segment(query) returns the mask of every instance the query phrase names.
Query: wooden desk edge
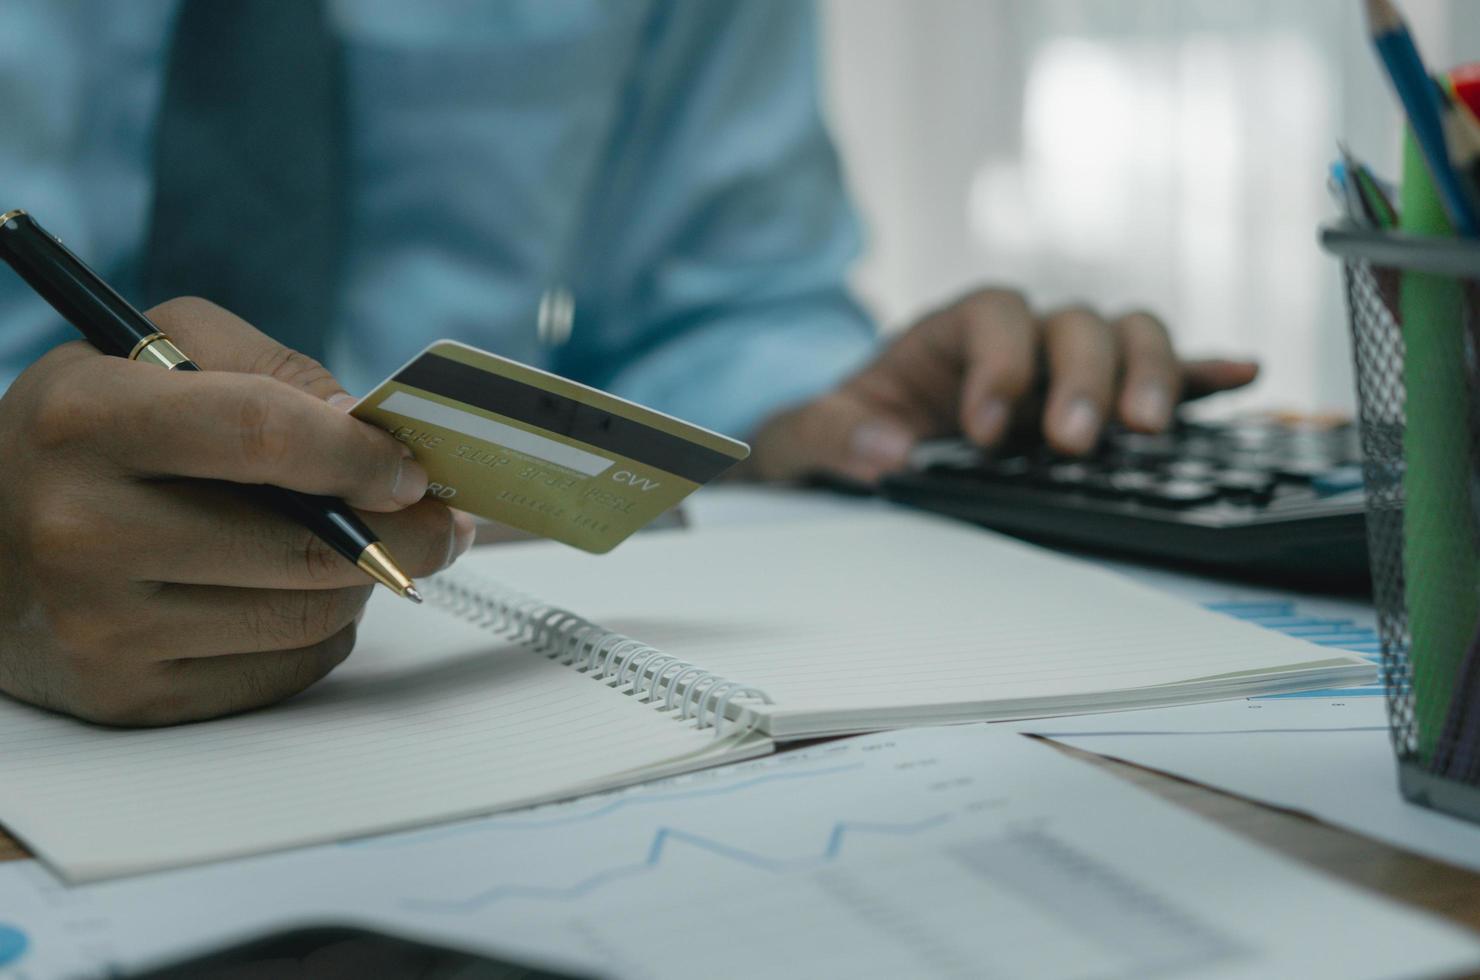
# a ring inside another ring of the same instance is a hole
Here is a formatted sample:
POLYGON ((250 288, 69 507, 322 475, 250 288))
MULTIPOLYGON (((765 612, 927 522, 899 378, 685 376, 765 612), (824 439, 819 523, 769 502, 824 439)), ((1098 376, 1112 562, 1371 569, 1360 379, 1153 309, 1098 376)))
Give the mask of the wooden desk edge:
POLYGON ((1323 822, 1304 813, 1277 808, 1201 784, 1142 767, 1126 761, 1077 749, 1048 739, 1042 739, 1061 752, 1112 773, 1157 796, 1193 812, 1274 851, 1361 888, 1431 912, 1480 933, 1480 874, 1417 854, 1323 822))

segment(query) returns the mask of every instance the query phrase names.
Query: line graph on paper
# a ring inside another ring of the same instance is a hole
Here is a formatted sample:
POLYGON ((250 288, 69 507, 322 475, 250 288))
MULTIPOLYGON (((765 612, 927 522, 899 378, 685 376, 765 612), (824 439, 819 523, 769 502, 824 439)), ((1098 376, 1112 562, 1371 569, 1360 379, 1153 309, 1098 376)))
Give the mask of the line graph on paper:
MULTIPOLYGON (((767 936, 769 950, 799 950, 814 940, 821 919, 834 936, 856 935, 858 944, 835 943, 836 954, 846 960, 853 948, 867 951, 841 973, 858 976, 1016 977, 1029 972, 1124 980, 1210 966, 1245 955, 1247 950, 1213 923, 1199 920, 1040 824, 878 855, 863 863, 843 860, 849 841, 880 833, 919 840, 948 824, 946 815, 912 824, 837 823, 821 851, 810 858, 777 858, 679 831, 659 831, 648 858, 630 869, 671 875, 655 892, 669 898, 636 905, 667 934, 680 933, 686 950, 721 946, 730 932, 767 936), (980 942, 980 916, 992 915, 1001 935, 1054 937, 1054 944, 980 942), (666 867, 663 858, 697 855, 718 860, 706 866, 666 867), (744 873, 774 876, 769 889, 745 887, 744 873), (902 895, 929 896, 927 905, 900 899, 902 895)), ((602 905, 591 905, 594 894, 607 885, 621 886, 628 869, 615 868, 563 891, 505 884, 459 900, 411 903, 408 909, 428 921, 491 927, 526 901, 555 902, 576 912, 563 928, 588 943, 592 952, 616 948, 639 927, 623 916, 635 906, 616 898, 602 905)), ((759 975, 771 975, 770 964, 751 962, 759 975)), ((641 964, 635 961, 621 966, 642 976, 641 964)))
MULTIPOLYGON (((1051 813, 1079 814, 1078 796, 1065 786, 1067 810, 1023 792, 1016 736, 975 727, 883 735, 832 743, 624 792, 398 835, 368 844, 332 846, 78 889, 56 888, 39 879, 24 898, 40 911, 16 919, 33 939, 26 955, 43 975, 92 975, 135 966, 177 943, 181 917, 217 930, 200 941, 222 943, 304 922, 350 921, 599 974, 656 980, 691 976, 693 964, 745 937, 746 972, 784 977, 836 973, 859 977, 1044 977, 1107 980, 1147 976, 1186 963, 1218 964, 1243 954, 1237 938, 1223 934, 1215 918, 1178 911, 1176 901, 1147 887, 1135 865, 1115 865, 1051 813), (57 923, 68 928, 37 933, 36 923, 57 923)), ((0 905, 9 910, 7 890, 24 882, 0 876, 0 905)), ((1029 764, 1032 771, 1057 757, 1046 749, 1029 764)), ((1099 834, 1099 817, 1084 824, 1099 834)))
POLYGON ((479 910, 506 899, 570 901, 584 897, 601 886, 659 869, 669 851, 678 848, 694 848, 753 869, 778 873, 793 872, 818 868, 834 862, 840 856, 846 838, 865 834, 911 836, 937 827, 950 817, 946 813, 906 823, 835 822, 819 853, 811 857, 775 857, 732 845, 708 836, 662 826, 656 831, 644 857, 636 861, 599 870, 569 886, 559 887, 536 885, 502 884, 464 898, 407 899, 403 903, 408 909, 451 912, 479 910))
MULTIPOLYGON (((864 762, 828 767, 783 769, 747 778, 716 780, 716 771, 701 772, 585 799, 577 803, 554 804, 519 815, 499 819, 495 825, 480 821, 466 821, 426 830, 343 842, 343 847, 402 848, 433 840, 447 839, 470 833, 503 832, 544 829, 597 820, 627 808, 660 805, 740 794, 759 786, 780 782, 807 782, 860 769, 864 762)), ((742 770, 755 768, 770 769, 805 760, 802 756, 784 756, 735 767, 742 770)))
POLYGON ((1009 977, 1037 973, 1112 978, 1149 976, 1191 964, 1214 964, 1242 955, 1242 948, 1211 923, 1192 918, 1062 837, 1045 821, 1018 811, 1014 799, 995 793, 989 771, 884 736, 820 747, 738 767, 704 779, 655 785, 644 792, 492 819, 461 829, 455 838, 418 839, 426 876, 402 879, 395 913, 435 931, 473 931, 600 960, 618 975, 667 976, 666 967, 623 955, 641 934, 674 951, 724 947, 736 933, 769 937, 765 946, 747 951, 753 973, 786 975, 792 957, 827 933, 842 960, 828 966, 853 976, 1009 977), (1000 934, 1044 939, 1009 949, 981 938, 981 917, 992 916, 1000 934), (455 847, 459 862, 453 887, 437 852, 455 847), (905 896, 931 896, 926 906, 905 896))

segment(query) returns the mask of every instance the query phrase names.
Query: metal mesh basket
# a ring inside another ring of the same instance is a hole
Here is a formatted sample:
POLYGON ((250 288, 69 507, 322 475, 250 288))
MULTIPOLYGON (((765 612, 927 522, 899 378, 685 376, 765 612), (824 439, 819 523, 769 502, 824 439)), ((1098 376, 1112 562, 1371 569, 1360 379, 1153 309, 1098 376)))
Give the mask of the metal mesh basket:
POLYGON ((1371 568, 1383 650, 1382 665, 1390 729, 1403 796, 1415 802, 1480 822, 1480 520, 1480 373, 1476 369, 1476 332, 1480 327, 1480 243, 1369 231, 1343 226, 1323 229, 1322 245, 1343 260, 1365 464, 1371 568))

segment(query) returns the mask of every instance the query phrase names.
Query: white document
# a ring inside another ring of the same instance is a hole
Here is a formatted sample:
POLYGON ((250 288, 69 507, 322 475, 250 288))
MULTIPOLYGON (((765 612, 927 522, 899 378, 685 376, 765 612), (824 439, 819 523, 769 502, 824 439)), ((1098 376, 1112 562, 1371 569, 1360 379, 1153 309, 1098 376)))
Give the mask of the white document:
MULTIPOLYGON (((1010 723, 1017 730, 1044 733, 1081 749, 1116 757, 1280 807, 1302 811, 1324 821, 1424 855, 1480 871, 1480 826, 1407 802, 1399 795, 1382 688, 1374 684, 1331 691, 1231 700, 1206 704, 1010 723)), ((1352 598, 1306 595, 1221 581, 1127 562, 1091 559, 1105 568, 1182 599, 1269 630, 1280 631, 1318 645, 1354 652, 1376 663, 1381 653, 1372 603, 1352 598)), ((700 491, 688 503, 696 524, 703 526, 747 525, 762 522, 826 520, 883 507, 879 502, 775 490, 716 486, 700 491)))
POLYGON ((657 532, 635 538, 608 556, 578 554, 540 542, 515 544, 464 558, 459 573, 495 580, 769 695, 772 703, 751 706, 768 736, 790 738, 938 722, 982 720, 1216 699, 1259 692, 1364 682, 1376 675, 1369 663, 1348 653, 1270 634, 1049 551, 943 519, 885 511, 834 520, 657 532))
POLYGON ((1374 669, 1361 658, 1248 626, 1049 552, 943 520, 879 511, 862 517, 806 524, 647 533, 608 556, 592 556, 552 543, 513 544, 467 556, 450 574, 426 583, 428 596, 444 608, 420 608, 377 594, 350 661, 298 699, 262 711, 195 725, 144 731, 103 730, 0 698, 0 820, 69 878, 82 881, 379 832, 562 798, 770 751, 762 735, 717 737, 697 724, 753 720, 766 737, 789 738, 940 722, 1015 718, 1137 705, 1176 703, 1368 679, 1374 669), (519 628, 523 639, 559 637, 536 652, 465 621, 519 628), (554 621, 578 628, 556 634, 554 621))
MULTIPOLYGON (((1230 701, 1133 712, 1016 722, 1014 729, 1039 733, 1085 750, 1118 758, 1276 806, 1306 812, 1322 820, 1420 854, 1480 871, 1480 826, 1404 801, 1399 792, 1382 687, 1375 685, 1344 690, 1230 701)), ((1116 569, 1154 586, 1268 629, 1281 631, 1378 660, 1380 651, 1373 609, 1364 602, 1229 585, 1189 576, 1116 565, 1116 569)))
POLYGON ((1385 729, 1374 731, 1317 730, 1220 733, 1185 732, 1172 735, 1096 734, 1053 734, 1053 740, 1157 770, 1280 807, 1306 812, 1329 824, 1353 830, 1419 854, 1480 871, 1480 826, 1405 801, 1399 793, 1392 749, 1385 729))
POLYGON ((0 822, 74 880, 88 880, 325 841, 534 803, 770 751, 770 745, 720 739, 644 706, 591 678, 443 613, 381 595, 371 602, 353 657, 305 695, 271 709, 200 724, 149 730, 102 729, 0 698, 0 822))
POLYGON ((1044 745, 990 725, 862 737, 565 804, 356 842, 86 886, 66 887, 34 861, 0 866, 0 931, 25 938, 10 976, 46 980, 149 965, 187 952, 302 922, 351 922, 619 978, 765 977, 1058 978, 1373 978, 1442 975, 1480 967, 1480 944, 1465 932, 1315 874, 1044 745))
MULTIPOLYGON (((1421 854, 1480 871, 1480 827, 1407 802, 1398 793, 1382 688, 1374 684, 1340 690, 1216 702, 1207 704, 1011 723, 1015 730, 1046 733, 1078 748, 1120 758, 1277 806, 1303 811, 1328 822, 1421 854)), ((1381 653, 1372 603, 1345 597, 1315 596, 1226 582, 1127 562, 1091 559, 1105 568, 1172 595, 1269 630, 1281 631, 1319 645, 1354 652, 1376 663, 1381 653)), ((697 525, 708 526, 746 525, 761 522, 826 520, 883 507, 879 502, 766 489, 713 486, 700 491, 687 504, 697 525)))

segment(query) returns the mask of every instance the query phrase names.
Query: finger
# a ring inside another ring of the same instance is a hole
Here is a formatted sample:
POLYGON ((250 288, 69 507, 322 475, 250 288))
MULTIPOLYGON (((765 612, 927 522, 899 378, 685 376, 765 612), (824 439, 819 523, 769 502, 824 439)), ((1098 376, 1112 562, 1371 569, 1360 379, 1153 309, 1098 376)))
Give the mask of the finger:
MULTIPOLYGON (((225 586, 243 589, 335 589, 362 585, 368 580, 365 573, 307 529, 255 501, 239 487, 224 484, 170 481, 138 486, 113 509, 109 533, 90 541, 102 566, 126 569, 134 581, 225 586)), ((471 543, 472 530, 459 524, 446 506, 430 499, 395 513, 367 516, 367 521, 400 566, 412 577, 427 576, 449 565, 471 543)))
MULTIPOLYGON (((170 722, 194 721, 249 710, 278 702, 301 692, 325 676, 348 657, 354 645, 356 626, 352 623, 324 642, 299 650, 276 651, 174 661, 162 666, 168 681, 169 702, 155 709, 155 713, 166 713, 170 722)), ((138 724, 157 724, 162 722, 145 719, 138 724)))
POLYGON ((209 371, 227 371, 268 376, 304 391, 323 401, 345 393, 338 381, 317 360, 286 347, 231 312, 206 300, 195 297, 181 297, 152 308, 145 314, 203 369, 209 371))
POLYGON ((844 388, 771 420, 756 436, 755 477, 764 480, 794 479, 808 474, 821 473, 868 485, 905 465, 917 435, 906 422, 844 388))
POLYGON ((986 444, 1002 437, 1012 417, 1012 403, 1031 391, 1036 373, 1035 329, 1021 296, 1003 290, 983 290, 921 321, 870 366, 837 391, 773 420, 756 436, 754 474, 763 479, 792 478, 802 473, 822 471, 864 484, 906 465, 910 450, 917 440, 960 428, 986 444))
POLYGON ((450 564, 465 553, 474 545, 478 535, 478 523, 472 514, 455 508, 448 508, 452 523, 453 542, 450 556, 447 563, 450 564))
POLYGON ((1208 359, 1183 362, 1183 396, 1188 399, 1195 399, 1219 392, 1243 387, 1253 382, 1258 377, 1259 367, 1257 362, 1245 360, 1208 359))
POLYGON ((73 371, 80 382, 53 393, 47 416, 62 438, 77 438, 127 471, 150 476, 182 476, 271 485, 342 498, 362 509, 384 511, 407 506, 424 496, 428 477, 406 447, 381 430, 364 424, 304 392, 271 378, 220 372, 170 374, 148 365, 113 359, 100 361, 73 371))
POLYGON ((1008 432, 1014 409, 1033 389, 1038 376, 1038 331, 1026 302, 1018 294, 1003 290, 984 290, 959 305, 959 345, 964 354, 964 369, 961 386, 959 423, 962 431, 980 445, 994 445, 1008 432))
MULTIPOLYGON (((35 362, 32 368, 62 368, 82 362, 104 359, 104 355, 87 340, 78 339, 64 342, 50 349, 35 362)), ((17 390, 31 379, 33 372, 25 372, 12 384, 12 390, 17 390)))
POLYGON ((1167 427, 1181 392, 1181 373, 1168 331, 1158 319, 1142 311, 1122 316, 1112 325, 1119 341, 1123 370, 1117 413, 1121 421, 1133 430, 1158 433, 1167 427))
POLYGON ((1074 454, 1086 453, 1095 445, 1109 412, 1119 365, 1117 348, 1111 328, 1100 317, 1083 308, 1071 308, 1052 315, 1043 322, 1044 340, 1049 366, 1049 388, 1044 417, 1044 434, 1050 444, 1059 451, 1074 454))
POLYGON ((130 647, 149 651, 150 658, 162 661, 233 656, 251 653, 302 649, 321 643, 353 623, 372 591, 370 584, 340 589, 300 590, 250 589, 190 585, 165 585, 149 597, 149 622, 130 647))

